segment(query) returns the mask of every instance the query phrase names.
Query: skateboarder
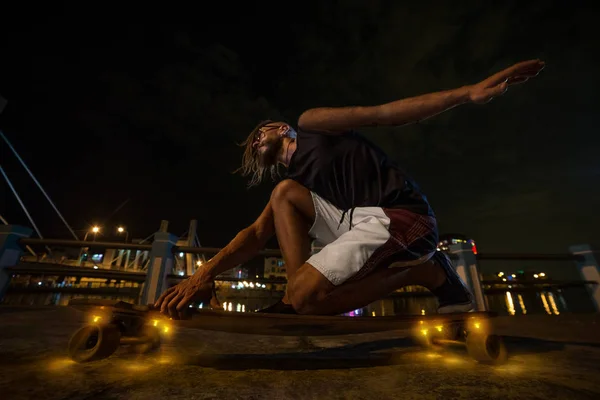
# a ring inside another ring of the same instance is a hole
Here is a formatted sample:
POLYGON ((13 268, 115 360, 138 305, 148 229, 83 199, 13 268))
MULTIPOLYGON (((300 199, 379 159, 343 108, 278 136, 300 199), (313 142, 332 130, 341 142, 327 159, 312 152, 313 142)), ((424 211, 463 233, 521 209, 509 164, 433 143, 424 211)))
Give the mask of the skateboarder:
POLYGON ((166 291, 154 304, 175 319, 192 301, 205 301, 210 298, 212 283, 216 276, 252 258, 275 233, 286 265, 288 281, 286 293, 282 300, 261 312, 334 315, 363 307, 406 285, 419 285, 428 289, 438 298, 438 313, 465 312, 473 309, 473 296, 456 273, 449 260, 443 253, 437 251, 438 234, 436 218, 426 198, 412 179, 389 159, 384 152, 354 130, 362 127, 385 126, 399 126, 420 121, 465 103, 483 104, 502 94, 513 84, 521 83, 537 75, 545 67, 541 60, 531 60, 516 64, 476 84, 396 101, 382 105, 309 109, 300 116, 297 130, 285 122, 263 121, 254 129, 243 144, 244 148, 241 173, 251 176, 250 185, 258 184, 269 174, 276 178, 279 165, 287 168, 285 179, 277 184, 264 210, 255 222, 238 233, 230 243, 191 277, 166 291), (310 256, 311 239, 316 240, 324 249, 310 256))

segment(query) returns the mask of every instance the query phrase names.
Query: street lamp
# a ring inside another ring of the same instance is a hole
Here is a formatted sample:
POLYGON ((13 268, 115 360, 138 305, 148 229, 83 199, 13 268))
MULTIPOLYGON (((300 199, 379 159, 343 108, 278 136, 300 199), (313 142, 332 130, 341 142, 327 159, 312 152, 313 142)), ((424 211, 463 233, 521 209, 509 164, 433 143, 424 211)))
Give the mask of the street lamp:
MULTIPOLYGON (((93 226, 90 231, 87 231, 85 235, 83 241, 87 241, 88 234, 91 232, 94 234, 94 242, 96 239, 97 234, 100 232, 100 227, 98 226, 93 226)), ((83 253, 84 249, 83 246, 80 250, 78 265, 81 265, 82 261, 83 253)))
MULTIPOLYGON (((95 242, 97 234, 100 232, 100 227, 96 226, 94 226, 91 228, 91 232, 94 233, 94 239, 93 239, 95 242)), ((87 234, 88 236, 89 232, 86 232, 86 234, 84 238, 84 242, 87 238, 87 234)))
POLYGON ((124 227, 120 226, 117 229, 118 233, 125 233, 125 243, 127 243, 128 239, 128 232, 124 227))
POLYGON ((85 235, 83 240, 86 241, 89 233, 94 233, 94 242, 96 238, 96 236, 100 231, 100 227, 98 226, 93 226, 90 231, 87 231, 85 235))

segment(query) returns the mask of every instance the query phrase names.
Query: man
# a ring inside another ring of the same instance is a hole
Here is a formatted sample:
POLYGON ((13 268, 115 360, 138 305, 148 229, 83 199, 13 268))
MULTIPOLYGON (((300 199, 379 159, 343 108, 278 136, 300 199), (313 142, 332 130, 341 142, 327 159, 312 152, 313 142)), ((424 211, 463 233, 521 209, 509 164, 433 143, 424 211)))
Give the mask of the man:
POLYGON ((513 65, 477 84, 368 107, 317 108, 306 111, 299 118, 297 131, 285 122, 266 121, 259 124, 246 140, 241 171, 245 175, 252 175, 251 185, 258 184, 269 171, 275 177, 279 164, 287 167, 287 178, 276 185, 263 212, 253 224, 239 232, 231 242, 191 277, 166 291, 154 305, 173 318, 182 318, 182 312, 192 301, 205 301, 210 298, 212 285, 216 276, 253 257, 275 233, 287 268, 288 283, 286 293, 282 300, 261 312, 335 315, 363 307, 406 285, 420 285, 430 290, 438 298, 438 313, 465 312, 473 310, 473 296, 456 273, 448 258, 436 249, 438 238, 436 219, 425 197, 414 182, 379 149, 353 130, 364 126, 399 126, 425 119, 465 103, 483 104, 504 93, 510 85, 524 82, 539 73, 545 65, 539 59, 513 65), (325 247, 315 255, 310 255, 310 239, 314 239, 325 247))

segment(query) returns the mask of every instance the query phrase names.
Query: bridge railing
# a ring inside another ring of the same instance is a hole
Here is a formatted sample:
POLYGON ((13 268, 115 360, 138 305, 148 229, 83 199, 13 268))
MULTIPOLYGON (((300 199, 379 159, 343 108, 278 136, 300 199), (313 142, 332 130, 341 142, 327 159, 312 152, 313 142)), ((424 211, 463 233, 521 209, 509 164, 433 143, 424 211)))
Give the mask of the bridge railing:
POLYGON ((544 261, 584 261, 585 257, 581 254, 511 254, 501 254, 491 253, 489 254, 486 253, 482 254, 477 254, 476 256, 477 260, 490 260, 513 261, 523 261, 527 260, 544 261))
MULTIPOLYGON (((143 286, 140 302, 145 305, 154 302, 172 281, 182 278, 172 274, 174 265, 175 253, 214 254, 219 252, 221 248, 177 246, 177 236, 164 232, 156 232, 152 244, 121 243, 115 242, 94 242, 56 239, 40 239, 30 238, 32 230, 23 226, 0 226, 0 299, 4 296, 12 275, 18 272, 30 271, 34 273, 41 272, 39 267, 17 265, 25 246, 33 246, 88 247, 92 244, 95 248, 136 250, 149 252, 149 260, 146 273, 119 271, 110 272, 116 279, 142 281, 143 286)), ((450 245, 450 256, 453 260, 457 272, 472 290, 479 310, 488 310, 485 298, 482 280, 477 261, 488 260, 505 260, 572 261, 582 277, 596 310, 600 312, 600 285, 594 284, 600 281, 600 275, 596 253, 587 245, 571 246, 569 254, 474 254, 471 247, 465 244, 450 245)), ((280 250, 264 250, 258 253, 264 256, 281 257, 280 250)), ((69 274, 84 273, 76 267, 66 267, 60 271, 69 274)), ((97 271, 98 276, 105 276, 112 270, 103 269, 97 271)), ((85 275, 94 276, 94 271, 86 267, 85 275)))
POLYGON ((572 262, 581 279, 577 284, 585 286, 596 313, 600 311, 600 273, 597 255, 589 245, 578 245, 569 247, 569 253, 561 254, 474 254, 471 247, 467 244, 462 243, 449 246, 450 250, 455 256, 455 266, 459 274, 469 285, 474 293, 479 311, 489 309, 484 292, 483 285, 503 286, 507 289, 514 285, 526 286, 543 284, 542 280, 533 283, 519 282, 510 282, 507 278, 506 282, 490 281, 483 281, 479 265, 483 261, 537 261, 541 262, 564 261, 572 262))

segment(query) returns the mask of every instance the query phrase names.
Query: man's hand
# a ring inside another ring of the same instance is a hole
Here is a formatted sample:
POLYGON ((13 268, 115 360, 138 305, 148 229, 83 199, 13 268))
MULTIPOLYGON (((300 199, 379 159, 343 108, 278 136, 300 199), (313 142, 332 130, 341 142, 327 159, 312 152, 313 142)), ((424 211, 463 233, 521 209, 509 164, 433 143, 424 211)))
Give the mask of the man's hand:
POLYGON ((207 303, 211 300, 213 283, 212 279, 205 274, 199 274, 197 273, 189 278, 170 288, 161 295, 154 305, 155 308, 159 308, 162 313, 174 319, 185 319, 185 315, 189 304, 195 301, 201 301, 207 303))
POLYGON ((516 64, 506 69, 495 74, 481 82, 469 87, 469 97, 472 102, 479 104, 487 103, 495 97, 502 95, 506 91, 510 85, 524 83, 529 79, 538 75, 545 65, 544 61, 536 60, 531 60, 516 64))

